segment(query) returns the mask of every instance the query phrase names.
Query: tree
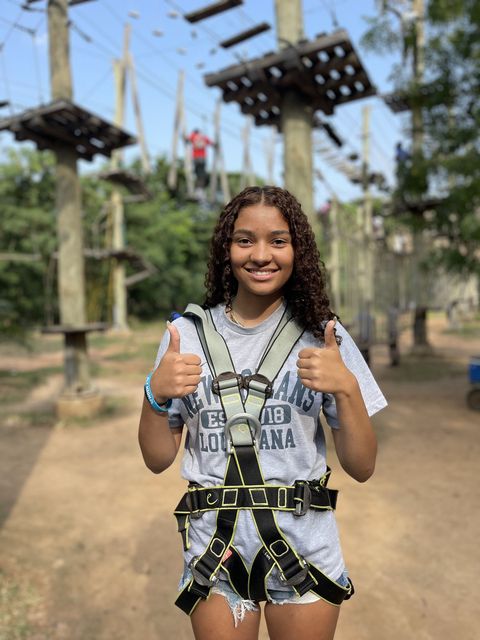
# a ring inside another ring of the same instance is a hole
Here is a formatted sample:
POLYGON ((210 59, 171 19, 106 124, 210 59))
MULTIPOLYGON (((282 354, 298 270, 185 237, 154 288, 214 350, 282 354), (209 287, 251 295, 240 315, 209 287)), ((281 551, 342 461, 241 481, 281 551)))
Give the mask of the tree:
POLYGON ((395 195, 407 212, 405 219, 413 229, 429 229, 435 238, 429 258, 431 265, 439 265, 451 271, 480 275, 480 107, 478 99, 478 87, 480 83, 480 0, 430 0, 426 3, 425 48, 424 72, 420 82, 408 70, 407 58, 418 55, 417 44, 418 17, 413 10, 415 4, 412 0, 397 2, 382 0, 379 15, 368 20, 370 26, 363 38, 363 44, 378 51, 395 50, 402 51, 402 64, 395 67, 391 76, 395 79, 395 92, 403 97, 411 108, 421 110, 424 141, 422 153, 413 153, 411 167, 395 195))

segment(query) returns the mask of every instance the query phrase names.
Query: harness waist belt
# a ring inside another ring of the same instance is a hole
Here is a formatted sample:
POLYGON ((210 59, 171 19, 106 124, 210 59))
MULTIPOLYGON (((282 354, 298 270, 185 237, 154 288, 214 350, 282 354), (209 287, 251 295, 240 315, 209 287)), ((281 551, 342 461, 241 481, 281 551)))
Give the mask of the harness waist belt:
POLYGON ((228 509, 271 509, 294 512, 297 516, 304 515, 309 508, 321 510, 335 510, 338 491, 321 486, 317 483, 299 480, 292 486, 255 485, 251 486, 203 487, 192 486, 182 498, 175 510, 175 515, 186 514, 197 514, 206 511, 228 509))

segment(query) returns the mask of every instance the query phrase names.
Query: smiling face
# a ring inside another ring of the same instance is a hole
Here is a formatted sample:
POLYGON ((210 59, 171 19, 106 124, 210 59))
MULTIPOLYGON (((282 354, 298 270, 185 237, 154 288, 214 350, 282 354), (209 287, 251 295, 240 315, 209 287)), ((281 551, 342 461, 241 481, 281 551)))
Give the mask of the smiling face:
POLYGON ((283 288, 292 274, 294 262, 294 252, 288 223, 277 207, 269 206, 262 204, 256 204, 241 209, 235 222, 230 247, 230 260, 233 274, 238 283, 237 297, 245 301, 252 296, 267 296, 271 302, 281 297, 283 288))

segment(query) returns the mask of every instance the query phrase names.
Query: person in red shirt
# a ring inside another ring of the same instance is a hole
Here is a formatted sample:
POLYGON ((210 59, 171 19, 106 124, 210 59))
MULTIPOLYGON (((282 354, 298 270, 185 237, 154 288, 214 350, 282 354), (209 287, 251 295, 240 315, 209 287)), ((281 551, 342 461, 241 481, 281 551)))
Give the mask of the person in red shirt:
POLYGON ((192 156, 197 188, 204 188, 207 183, 206 160, 206 152, 208 146, 216 146, 214 142, 211 140, 198 129, 194 129, 192 133, 184 140, 188 143, 192 145, 192 156))

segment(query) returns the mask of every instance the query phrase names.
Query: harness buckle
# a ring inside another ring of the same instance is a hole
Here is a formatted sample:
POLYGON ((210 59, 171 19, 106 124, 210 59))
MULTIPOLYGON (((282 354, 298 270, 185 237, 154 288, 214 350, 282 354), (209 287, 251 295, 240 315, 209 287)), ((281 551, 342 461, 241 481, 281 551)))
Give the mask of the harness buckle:
POLYGON ((281 570, 279 573, 279 578, 281 582, 289 586, 295 586, 302 583, 308 575, 309 570, 308 565, 305 559, 301 556, 299 556, 299 564, 302 566, 301 570, 296 573, 289 578, 287 578, 281 570))
POLYGON ((189 509, 191 518, 196 519, 200 518, 203 514, 199 510, 200 506, 199 504, 198 495, 196 487, 192 488, 189 488, 186 495, 185 500, 188 509, 189 509))
POLYGON ((243 377, 243 385, 246 390, 250 390, 250 387, 256 390, 264 393, 266 399, 270 398, 273 394, 273 385, 271 381, 265 376, 256 372, 255 374, 246 376, 243 377), (251 383, 259 383, 259 385, 253 384, 251 383))
POLYGON ((224 372, 213 378, 211 385, 212 390, 216 395, 220 395, 220 390, 223 390, 236 387, 241 388, 243 385, 243 376, 234 372, 224 372))
POLYGON ((305 515, 310 507, 311 503, 312 495, 310 486, 307 481, 301 480, 296 480, 294 484, 294 497, 295 507, 294 516, 301 516, 305 515))
POLYGON ((200 569, 196 567, 197 563, 201 568, 201 563, 198 564, 199 556, 194 556, 188 565, 192 573, 194 580, 199 584, 205 587, 212 587, 218 580, 217 574, 212 577, 208 575, 203 574, 200 569))

